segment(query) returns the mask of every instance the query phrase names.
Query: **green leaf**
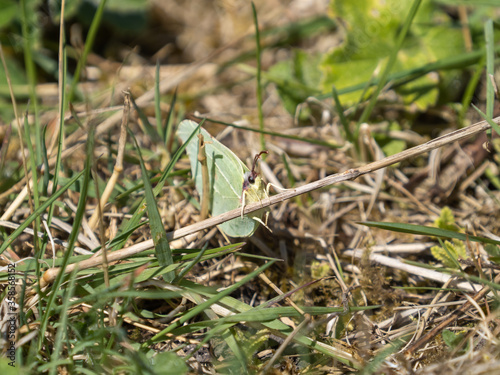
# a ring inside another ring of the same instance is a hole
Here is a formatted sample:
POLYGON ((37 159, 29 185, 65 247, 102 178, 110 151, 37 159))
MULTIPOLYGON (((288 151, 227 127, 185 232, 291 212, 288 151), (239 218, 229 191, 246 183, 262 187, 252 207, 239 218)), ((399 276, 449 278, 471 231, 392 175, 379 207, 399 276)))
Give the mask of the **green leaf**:
MULTIPOLYGON (((360 0, 348 2, 337 0, 330 3, 330 14, 331 18, 341 18, 345 25, 346 34, 342 44, 324 56, 320 68, 323 73, 322 87, 324 91, 330 91, 333 85, 339 90, 371 80, 372 75, 386 64, 387 58, 397 46, 397 35, 405 21, 409 8, 409 3, 396 0, 381 1, 377 0, 360 0)), ((398 53, 392 72, 398 72, 421 66, 444 58, 461 54, 464 50, 460 29, 451 26, 452 20, 431 1, 423 1, 412 24, 410 31, 398 53)), ((436 103, 439 95, 439 79, 451 74, 443 71, 439 78, 434 73, 423 76, 399 89, 406 103, 414 103, 420 110, 436 103)), ((359 100, 359 91, 341 96, 344 104, 353 104, 359 100)))
MULTIPOLYGON (((212 215, 216 216, 239 207, 241 198, 244 175, 249 170, 243 162, 228 148, 215 139, 205 129, 199 128, 205 140, 207 163, 209 174, 211 209, 212 215)), ((250 217, 246 216, 228 221, 219 226, 228 236, 235 237, 246 237, 252 235, 260 224, 250 217)), ((186 148, 190 161, 192 174, 197 190, 201 197, 203 189, 203 185, 201 169, 201 165, 198 159, 198 137, 192 137, 186 148)), ((192 120, 184 120, 179 124, 178 135, 185 142, 188 138, 199 125, 192 120)))

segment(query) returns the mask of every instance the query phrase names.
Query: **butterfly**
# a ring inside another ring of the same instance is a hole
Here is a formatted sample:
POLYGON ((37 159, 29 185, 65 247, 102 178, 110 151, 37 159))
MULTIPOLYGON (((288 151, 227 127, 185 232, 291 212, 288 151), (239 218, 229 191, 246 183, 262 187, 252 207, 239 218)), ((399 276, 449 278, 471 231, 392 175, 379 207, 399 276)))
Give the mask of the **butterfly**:
MULTIPOLYGON (((241 207, 241 216, 223 223, 219 226, 229 237, 247 237, 252 235, 261 223, 266 226, 268 212, 264 209, 252 212, 248 215, 243 215, 244 208, 247 204, 261 201, 269 197, 269 188, 256 171, 257 163, 262 154, 268 153, 264 150, 255 156, 251 170, 227 147, 215 139, 205 129, 200 128, 200 133, 203 137, 205 142, 205 149, 209 179, 210 207, 213 216, 241 207), (265 222, 261 219, 264 212, 266 213, 265 222)), ((199 145, 197 137, 192 137, 185 149, 190 160, 191 170, 197 191, 202 198, 203 186, 201 164, 198 160, 198 153, 199 145)), ((190 120, 184 120, 179 124, 178 135, 184 143, 199 125, 195 122, 190 120)))

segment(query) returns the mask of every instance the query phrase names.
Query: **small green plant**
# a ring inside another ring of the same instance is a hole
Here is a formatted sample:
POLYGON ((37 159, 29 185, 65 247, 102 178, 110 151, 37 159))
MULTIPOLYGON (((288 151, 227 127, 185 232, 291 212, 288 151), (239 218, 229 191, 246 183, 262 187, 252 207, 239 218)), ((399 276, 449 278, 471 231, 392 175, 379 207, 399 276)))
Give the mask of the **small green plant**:
POLYGON ((454 238, 452 241, 444 241, 441 246, 434 246, 431 248, 431 252, 434 257, 437 260, 443 263, 446 267, 453 268, 457 268, 457 264, 456 262, 460 259, 466 259, 468 258, 465 246, 463 242, 454 238))
POLYGON ((454 231, 457 232, 462 232, 455 222, 455 219, 451 210, 449 207, 445 206, 441 211, 439 217, 435 220, 434 224, 437 228, 454 231))
MULTIPOLYGON (((458 239, 453 239, 450 241, 441 242, 441 246, 434 246, 431 248, 431 252, 434 257, 444 265, 449 268, 460 268, 458 261, 460 259, 466 259, 470 258, 467 253, 465 243, 458 239)), ((449 207, 444 207, 441 211, 439 218, 435 220, 434 224, 437 228, 459 232, 463 232, 455 223, 455 219, 451 210, 449 207)))

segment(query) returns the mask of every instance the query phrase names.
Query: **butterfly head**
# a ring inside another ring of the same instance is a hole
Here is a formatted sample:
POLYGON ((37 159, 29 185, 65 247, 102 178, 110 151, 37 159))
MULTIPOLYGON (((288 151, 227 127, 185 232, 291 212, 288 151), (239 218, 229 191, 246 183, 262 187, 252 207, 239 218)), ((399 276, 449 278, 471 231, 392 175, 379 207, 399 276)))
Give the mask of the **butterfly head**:
POLYGON ((257 162, 263 153, 264 154, 268 154, 268 151, 262 151, 254 157, 254 159, 251 171, 246 172, 244 175, 243 186, 242 191, 244 192, 257 183, 260 184, 261 180, 256 171, 256 166, 257 162))

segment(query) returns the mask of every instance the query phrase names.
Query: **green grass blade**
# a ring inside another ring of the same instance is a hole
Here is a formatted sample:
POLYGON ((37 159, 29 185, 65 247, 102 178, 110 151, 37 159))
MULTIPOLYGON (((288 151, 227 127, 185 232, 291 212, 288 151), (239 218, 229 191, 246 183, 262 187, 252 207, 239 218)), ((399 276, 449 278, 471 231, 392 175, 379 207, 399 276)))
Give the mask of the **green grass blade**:
POLYGON ((194 259, 177 275, 175 279, 175 283, 176 283, 184 277, 200 260, 202 258, 206 251, 208 246, 208 242, 207 245, 200 251, 198 253, 194 259))
POLYGON ((173 123, 174 115, 173 117, 176 102, 177 100, 177 88, 176 88, 173 95, 170 105, 170 107, 165 123, 163 136, 163 140, 167 147, 167 151, 168 151, 170 156, 173 142, 173 123))
MULTIPOLYGON (((257 63, 256 75, 257 87, 256 92, 257 104, 259 123, 259 129, 264 132, 264 123, 262 107, 262 94, 261 71, 261 53, 260 34, 257 14, 254 2, 251 2, 252 8, 255 31, 256 55, 256 65, 257 63)), ((264 150, 266 149, 263 133, 261 133, 260 139, 261 145, 261 149, 264 150)))
MULTIPOLYGON (((24 125, 24 129, 25 141, 27 145, 30 157, 30 166, 32 179, 33 183, 31 189, 33 196, 33 205, 35 210, 39 207, 39 203, 38 180, 38 175, 37 171, 36 162, 37 157, 33 149, 33 146, 31 140, 30 128, 28 122, 28 116, 25 112, 24 125)), ((38 217, 35 221, 34 230, 36 234, 40 228, 40 218, 38 217)), ((34 238, 35 250, 36 252, 39 248, 39 244, 40 242, 38 237, 34 238)))
POLYGON ((221 291, 205 301, 183 314, 181 318, 171 325, 157 334, 142 345, 146 346, 158 341, 161 341, 166 334, 179 327, 190 319, 201 313, 206 309, 210 308, 210 306, 227 296, 252 279, 276 262, 273 260, 266 263, 240 280, 240 281, 221 291))
POLYGON ((489 287, 494 291, 500 291, 500 284, 493 282, 495 281, 485 279, 477 276, 471 275, 469 275, 465 273, 460 273, 460 276, 464 278, 484 285, 489 287))
POLYGON ((20 3, 21 9, 20 13, 21 17, 21 24, 23 39, 23 47, 25 67, 29 84, 29 91, 30 101, 33 106, 33 111, 35 119, 34 123, 35 133, 36 154, 30 154, 34 157, 36 156, 36 163, 38 164, 41 162, 42 152, 40 140, 41 140, 39 116, 38 111, 38 99, 36 93, 37 76, 36 69, 32 53, 33 47, 32 43, 33 39, 31 35, 32 31, 29 26, 27 6, 27 0, 21 0, 20 3))
MULTIPOLYGON (((65 137, 64 119, 65 110, 67 106, 66 83, 67 63, 66 48, 60 48, 60 53, 59 60, 60 64, 59 69, 59 84, 58 82, 59 90, 59 123, 58 136, 56 160, 52 182, 54 187, 58 186, 59 174, 62 167, 62 153, 64 146, 63 141, 65 137)), ((52 204, 49 208, 47 218, 47 225, 50 227, 54 210, 56 208, 52 204)), ((61 40, 59 44, 65 45, 65 40, 61 40)), ((49 173, 48 168, 44 173, 49 173)), ((64 37, 63 33, 60 34, 64 37)))
POLYGON ((249 373, 248 368, 247 358, 245 354, 243 349, 237 339, 237 333, 233 326, 228 328, 221 331, 221 336, 235 357, 233 361, 231 358, 228 358, 227 365, 231 372, 239 371, 245 374, 249 373))
MULTIPOLYGON (((141 151, 136 139, 131 131, 129 131, 130 135, 134 141, 134 142, 139 158, 145 191, 146 205, 148 213, 151 233, 155 246, 155 251, 160 267, 166 267, 172 265, 173 261, 172 253, 167 239, 165 230, 156 204, 155 195, 151 186, 146 168, 142 156, 141 151)), ((175 272, 169 272, 162 275, 165 281, 170 283, 175 279, 175 272)))
POLYGON ((458 117, 460 126, 464 126, 464 120, 467 112, 470 108, 472 100, 474 96, 479 82, 483 74, 486 58, 481 58, 475 67, 474 72, 468 83, 463 95, 462 100, 462 106, 458 117))
MULTIPOLYGON (((293 307, 287 306, 286 307, 258 308, 254 308, 250 310, 233 315, 228 316, 224 318, 224 322, 231 322, 235 323, 240 322, 258 322, 262 323, 271 321, 285 317, 302 318, 301 314, 293 307)), ((341 313, 345 309, 341 307, 305 306, 299 307, 306 313, 313 316, 317 316, 335 313, 341 313)), ((352 307, 351 312, 371 310, 381 306, 362 306, 360 307, 352 307)))
POLYGON ((216 119, 206 118, 207 121, 214 123, 232 127, 237 129, 254 132, 260 133, 262 134, 274 136, 282 138, 305 142, 312 144, 323 146, 333 149, 337 149, 343 147, 342 145, 338 145, 317 139, 306 138, 298 136, 291 135, 269 131, 251 128, 249 127, 241 126, 230 123, 224 122, 216 119))
POLYGON ((286 173, 287 171, 286 175, 288 179, 290 188, 291 187, 295 187, 296 181, 291 169, 288 161, 287 156, 284 152, 281 156, 281 158, 285 167, 286 173))
POLYGON ((390 356, 400 350, 400 348, 407 342, 401 339, 396 339, 395 341, 390 343, 386 345, 384 349, 379 352, 376 356, 372 358, 368 364, 359 372, 359 375, 370 375, 375 373, 378 374, 378 371, 383 362, 387 360, 390 356))
MULTIPOLYGON (((45 332, 52 312, 57 295, 56 291, 58 291, 62 283, 64 275, 64 271, 69 262, 71 256, 78 236, 85 211, 87 198, 88 188, 90 182, 91 170, 93 160, 94 140, 95 128, 91 127, 88 134, 86 152, 85 169, 80 173, 83 173, 84 178, 72 228, 68 241, 68 245, 64 254, 63 261, 58 274, 51 289, 53 291, 50 295, 47 302, 46 308, 40 320, 40 328, 41 332, 45 332)), ((43 345, 45 339, 45 335, 39 335, 38 347, 40 349, 43 345)))
POLYGON ((334 100, 336 111, 339 117, 339 119, 344 129, 345 135, 346 135, 346 139, 351 143, 355 144, 353 135, 349 128, 349 124, 348 119, 344 116, 344 112, 337 90, 335 86, 333 86, 332 89, 332 96, 334 100))
POLYGON ((155 94, 154 98, 155 114, 157 130, 158 135, 163 135, 164 133, 162 127, 161 115, 160 100, 160 91, 159 87, 160 77, 160 64, 158 59, 156 63, 155 74, 155 82, 154 86, 155 94))
POLYGON ((472 107, 482 116, 484 120, 488 122, 488 123, 496 133, 500 135, 500 125, 499 125, 491 119, 493 118, 488 116, 484 113, 477 107, 473 104, 472 103, 472 107))
POLYGON ((87 35, 83 52, 81 57, 78 61, 71 85, 69 93, 69 100, 73 100, 77 84, 78 84, 81 72, 85 66, 87 59, 88 55, 92 49, 103 16, 105 4, 106 4, 107 0, 101 0, 94 16, 87 35))
POLYGON ((458 270, 462 270, 462 268, 458 260, 449 250, 447 246, 445 246, 445 244, 441 238, 438 238, 438 240, 440 244, 441 247, 447 255, 448 259, 453 263, 455 269, 458 270))
POLYGON ((147 117, 142 110, 136 103, 133 97, 131 96, 130 98, 135 110, 136 110, 143 125, 146 132, 151 139, 154 143, 162 144, 160 136, 161 133, 158 133, 155 128, 151 125, 147 117))
POLYGON ((59 361, 62 350, 63 343, 67 340, 66 334, 67 335, 69 315, 67 313, 71 304, 70 301, 74 294, 75 287, 76 281, 77 268, 75 268, 71 274, 69 278, 70 282, 63 299, 62 300, 63 302, 60 308, 61 312, 60 311, 59 325, 57 328, 56 338, 54 344, 54 350, 52 354, 51 360, 49 364, 50 366, 50 374, 57 374, 57 367, 55 364, 59 361))
POLYGON ((467 235, 466 234, 438 228, 419 225, 400 223, 374 222, 367 221, 358 223, 370 227, 374 227, 382 229, 404 233, 449 238, 453 238, 465 241, 469 240, 476 242, 500 245, 500 241, 482 237, 467 235))
POLYGON ((358 122, 357 126, 356 137, 359 130, 359 126, 363 123, 367 121, 377 102, 380 92, 387 82, 387 78, 395 63, 399 52, 407 35, 413 20, 421 3, 421 0, 414 0, 411 8, 400 32, 395 48, 392 50, 387 63, 378 82, 377 86, 368 105, 363 112, 358 122))
POLYGON ((42 134, 42 138, 40 143, 42 148, 42 156, 44 171, 43 175, 42 188, 42 195, 47 195, 48 188, 50 176, 49 171, 49 169, 48 152, 45 141, 46 137, 47 126, 46 125, 43 129, 42 134))
MULTIPOLYGON (((240 312, 233 315, 229 315, 216 321, 212 320, 192 323, 181 327, 173 331, 176 335, 180 335, 188 333, 192 333, 207 328, 216 328, 221 325, 230 323, 235 324, 242 322, 260 323, 265 324, 270 322, 274 322, 278 324, 282 327, 288 327, 278 320, 283 317, 300 318, 303 316, 294 308, 289 306, 284 307, 262 308, 264 309, 254 308, 244 304, 246 311, 240 312)), ((299 306, 304 312, 313 316, 319 316, 336 313, 343 313, 344 307, 303 306, 299 306)), ((382 307, 379 305, 371 306, 350 307, 350 312, 355 312, 372 310, 382 307)), ((229 304, 233 309, 237 309, 229 303, 227 298, 220 301, 224 304, 229 304)))
POLYGON ((486 69, 487 77, 486 75, 487 92, 486 103, 487 105, 486 114, 489 118, 493 117, 494 102, 495 96, 493 85, 490 78, 494 76, 495 65, 494 46, 494 41, 493 22, 490 18, 486 23, 484 27, 486 46, 486 69))
MULTIPOLYGON (((6 175, 4 171, 6 160, 7 162, 7 154, 9 141, 11 140, 12 132, 12 126, 10 125, 5 127, 5 131, 4 138, 1 145, 0 152, 0 176, 5 177, 6 175)), ((0 182, 0 186, 2 185, 0 182)))

